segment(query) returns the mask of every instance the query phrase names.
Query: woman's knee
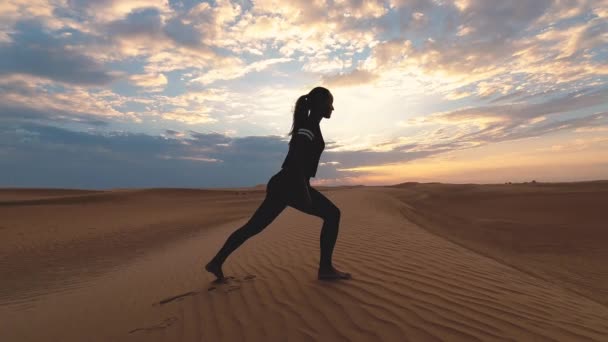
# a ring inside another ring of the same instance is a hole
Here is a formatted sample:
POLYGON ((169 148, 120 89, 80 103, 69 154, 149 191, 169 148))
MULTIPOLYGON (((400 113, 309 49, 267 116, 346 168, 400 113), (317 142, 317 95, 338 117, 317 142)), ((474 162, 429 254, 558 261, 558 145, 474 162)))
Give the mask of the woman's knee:
POLYGON ((238 230, 238 234, 247 239, 261 232, 265 227, 264 227, 260 225, 253 224, 252 222, 249 222, 243 226, 238 230))
POLYGON ((340 219, 341 213, 340 209, 339 208, 335 206, 331 206, 326 212, 323 218, 325 219, 323 220, 332 220, 337 221, 340 219))

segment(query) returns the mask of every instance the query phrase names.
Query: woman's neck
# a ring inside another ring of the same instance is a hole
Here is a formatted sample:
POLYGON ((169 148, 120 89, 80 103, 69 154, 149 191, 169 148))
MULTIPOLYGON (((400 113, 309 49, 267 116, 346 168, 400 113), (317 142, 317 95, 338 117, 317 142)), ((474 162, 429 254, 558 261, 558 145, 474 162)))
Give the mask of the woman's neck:
POLYGON ((313 115, 311 112, 311 115, 309 117, 309 121, 313 124, 317 126, 321 125, 320 124, 321 119, 322 121, 322 116, 313 115))

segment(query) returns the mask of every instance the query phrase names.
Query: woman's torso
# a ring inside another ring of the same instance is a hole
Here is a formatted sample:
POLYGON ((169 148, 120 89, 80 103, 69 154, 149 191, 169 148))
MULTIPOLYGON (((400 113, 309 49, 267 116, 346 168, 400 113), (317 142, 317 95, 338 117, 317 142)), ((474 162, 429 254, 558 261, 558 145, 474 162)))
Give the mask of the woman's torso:
POLYGON ((291 172, 300 165, 303 165, 304 170, 300 170, 304 175, 308 179, 316 176, 317 171, 320 158, 325 146, 325 143, 320 128, 318 124, 306 124, 296 130, 295 130, 290 142, 288 152, 282 165, 282 169, 288 170, 286 172, 291 172), (313 136, 309 143, 305 143, 303 148, 298 149, 293 145, 296 138, 296 134, 299 129, 303 129, 313 134, 307 134, 306 136, 313 136))

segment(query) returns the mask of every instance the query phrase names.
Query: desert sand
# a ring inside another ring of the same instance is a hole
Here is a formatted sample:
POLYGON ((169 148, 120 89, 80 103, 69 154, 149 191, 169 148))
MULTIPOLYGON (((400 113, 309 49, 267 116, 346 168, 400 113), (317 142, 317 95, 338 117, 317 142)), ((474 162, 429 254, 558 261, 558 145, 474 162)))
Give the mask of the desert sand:
POLYGON ((117 189, 104 191, 48 189, 0 189, 0 341, 401 341, 588 340, 605 341, 608 334, 608 212, 608 181, 578 183, 473 185, 407 183, 383 187, 317 187, 341 209, 340 233, 334 254, 335 266, 354 275, 350 281, 323 282, 316 279, 321 220, 288 207, 266 230, 247 241, 224 263, 224 273, 232 278, 225 284, 212 284, 213 276, 203 270, 203 265, 216 253, 230 233, 245 223, 265 197, 265 187, 230 189, 117 189))

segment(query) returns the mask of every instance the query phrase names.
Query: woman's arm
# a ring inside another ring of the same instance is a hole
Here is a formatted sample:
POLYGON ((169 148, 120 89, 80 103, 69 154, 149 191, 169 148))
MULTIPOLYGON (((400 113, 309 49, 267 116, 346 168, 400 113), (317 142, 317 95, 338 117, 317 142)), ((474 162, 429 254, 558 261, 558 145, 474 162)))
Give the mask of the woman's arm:
POLYGON ((309 190, 308 179, 306 172, 309 166, 307 163, 309 162, 311 150, 313 146, 312 143, 312 139, 310 131, 305 129, 300 129, 294 136, 292 142, 296 168, 293 173, 295 178, 296 188, 296 197, 308 206, 312 206, 312 202, 309 190))

